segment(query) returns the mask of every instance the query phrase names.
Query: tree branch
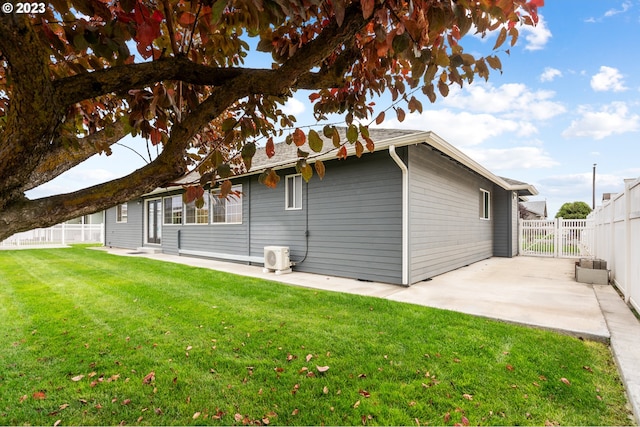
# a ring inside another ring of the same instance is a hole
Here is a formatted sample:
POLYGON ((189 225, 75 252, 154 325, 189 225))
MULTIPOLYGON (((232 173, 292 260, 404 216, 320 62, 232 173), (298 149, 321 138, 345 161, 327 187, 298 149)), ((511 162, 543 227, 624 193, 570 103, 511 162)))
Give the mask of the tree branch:
POLYGON ((88 159, 121 140, 126 134, 124 130, 124 126, 121 121, 117 121, 100 131, 83 138, 75 138, 75 146, 78 148, 65 147, 57 140, 52 144, 58 148, 46 153, 37 167, 25 181, 22 191, 27 191, 51 180, 88 159))

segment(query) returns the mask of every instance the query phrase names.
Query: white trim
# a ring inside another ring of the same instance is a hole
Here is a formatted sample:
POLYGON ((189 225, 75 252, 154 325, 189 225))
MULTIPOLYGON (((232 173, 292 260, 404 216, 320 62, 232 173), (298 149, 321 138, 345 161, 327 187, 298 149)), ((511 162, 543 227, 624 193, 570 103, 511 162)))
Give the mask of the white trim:
POLYGON ((482 220, 491 221, 491 191, 480 188, 481 195, 480 206, 480 219, 482 220), (485 205, 485 195, 489 196, 487 202, 485 205), (485 208, 486 206, 487 217, 484 216, 485 212, 485 208))
POLYGON ((285 210, 289 211, 296 210, 302 210, 303 203, 302 180, 302 174, 291 174, 286 176, 285 177, 285 210), (290 207, 289 194, 289 178, 291 178, 294 185, 293 189, 295 193, 293 203, 293 207, 290 207), (299 192, 300 207, 295 207, 296 196, 299 192), (299 177, 299 185, 296 185, 296 177, 299 177))
POLYGON ((177 226, 184 225, 185 219, 185 213, 184 204, 182 200, 182 195, 178 195, 174 194, 175 195, 171 195, 162 197, 161 209, 162 215, 162 226, 177 226), (165 209, 165 200, 170 199, 177 198, 180 200, 181 213, 182 211, 180 223, 173 223, 173 200, 172 203, 171 218, 171 222, 166 222, 165 209))
POLYGON ((409 285, 409 196, 408 173, 408 168, 396 152, 394 145, 390 145, 388 149, 391 157, 401 170, 402 172, 402 285, 409 285))
POLYGON ((161 247, 162 245, 163 234, 162 232, 163 222, 162 224, 163 216, 163 197, 153 197, 155 198, 144 199, 143 212, 143 246, 148 246, 161 247), (149 237, 149 217, 148 206, 149 202, 160 200, 161 223, 156 225, 160 227, 160 243, 152 243, 148 241, 149 237))
POLYGON ((123 224, 128 222, 128 202, 123 202, 125 203, 118 204, 116 207, 116 223, 119 224, 123 224), (126 205, 126 211, 125 215, 122 215, 122 207, 126 205))
POLYGON ((244 194, 242 191, 242 184, 236 184, 232 186, 232 190, 240 193, 239 198, 235 198, 234 202, 240 206, 240 213, 241 221, 237 221, 231 222, 227 221, 228 215, 227 211, 228 207, 229 200, 223 198, 225 205, 224 204, 225 214, 225 222, 218 222, 214 221, 214 206, 216 203, 216 199, 221 200, 217 196, 218 193, 220 193, 220 189, 215 189, 210 192, 210 225, 215 226, 235 225, 239 225, 243 223, 244 219, 244 194))
POLYGON ((240 255, 236 255, 232 254, 203 251, 187 250, 179 249, 178 252, 181 255, 198 256, 208 258, 213 258, 229 260, 245 262, 249 262, 258 263, 264 264, 264 257, 256 256, 240 255))
POLYGON ((183 224, 186 226, 201 226, 210 225, 211 221, 211 200, 210 193, 206 192, 204 196, 205 204, 206 206, 202 208, 197 208, 195 205, 195 200, 190 203, 183 203, 183 215, 184 213, 183 224), (198 211, 203 211, 206 207, 207 213, 207 222, 197 222, 198 216, 198 211), (193 204, 194 212, 194 216, 195 222, 188 222, 188 210, 190 204, 193 204))

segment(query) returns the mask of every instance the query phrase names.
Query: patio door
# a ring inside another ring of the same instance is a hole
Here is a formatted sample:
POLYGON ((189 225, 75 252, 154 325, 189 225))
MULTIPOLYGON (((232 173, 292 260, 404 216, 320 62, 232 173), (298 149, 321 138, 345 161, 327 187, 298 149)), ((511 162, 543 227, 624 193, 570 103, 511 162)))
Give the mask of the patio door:
POLYGON ((161 199, 156 199, 152 200, 147 200, 147 243, 154 244, 161 244, 162 211, 161 204, 161 199))

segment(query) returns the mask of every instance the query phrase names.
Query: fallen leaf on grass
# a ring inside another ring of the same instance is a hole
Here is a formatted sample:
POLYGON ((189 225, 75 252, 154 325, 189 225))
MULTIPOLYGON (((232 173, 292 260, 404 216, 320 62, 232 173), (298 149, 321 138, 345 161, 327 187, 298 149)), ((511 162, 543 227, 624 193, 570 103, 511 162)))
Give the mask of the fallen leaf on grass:
POLYGON ((353 408, 358 408, 360 405, 361 401, 359 399, 358 402, 357 400, 353 406, 353 408))
POLYGON ((359 390, 359 394, 365 397, 365 398, 369 398, 370 397, 370 393, 368 391, 361 389, 359 390))
POLYGON ((28 395, 24 394, 26 395, 21 396, 19 400, 20 404, 21 403, 28 399, 28 395))
POLYGON ((299 409, 295 408, 292 412, 292 414, 290 415, 295 416, 299 414, 299 409))
POLYGON ((514 369, 512 365, 508 364, 507 363, 506 368, 509 371, 513 371, 514 369))
POLYGON ((201 413, 202 412, 195 412, 192 417, 193 420, 194 418, 194 420, 200 417, 201 413))
POLYGON ((131 403, 131 399, 125 399, 122 403, 123 406, 129 405, 131 403))
POLYGON ((443 418, 444 422, 444 423, 448 423, 449 422, 451 418, 451 415, 448 411, 444 416, 443 418))
POLYGON ((55 427, 59 426, 61 424, 62 420, 60 419, 56 421, 53 425, 55 427))
POLYGON ((469 394, 464 393, 462 397, 466 399, 471 401, 472 399, 473 401, 473 396, 469 394))
POLYGON ((593 373, 593 371, 591 367, 587 366, 583 366, 583 369, 591 373, 593 373))
POLYGON ((328 394, 329 390, 327 386, 324 386, 323 388, 323 392, 324 394, 328 394))
POLYGON ((46 395, 44 392, 40 391, 33 393, 32 397, 37 400, 42 400, 46 399, 46 395))
POLYGON ((317 366, 316 364, 316 369, 317 369, 319 373, 324 373, 328 371, 329 370, 329 366, 317 366))
POLYGON ((244 417, 240 414, 238 413, 237 412, 234 416, 235 421, 238 422, 242 421, 244 417))
POLYGON ((559 380, 561 381, 568 386, 571 386, 571 384, 569 380, 563 377, 559 380))
POLYGON ((307 363, 313 358, 313 355, 312 354, 308 354, 305 359, 307 363))
POLYGON ((70 406, 70 404, 66 403, 59 406, 60 411, 61 410, 63 410, 70 406))
POLYGON ((82 375, 78 375, 71 378, 72 381, 76 382, 81 381, 84 377, 84 375, 80 374, 82 375))
POLYGON ((153 381, 155 380, 155 373, 156 372, 152 371, 144 377, 142 382, 144 383, 142 384, 149 384, 153 381))

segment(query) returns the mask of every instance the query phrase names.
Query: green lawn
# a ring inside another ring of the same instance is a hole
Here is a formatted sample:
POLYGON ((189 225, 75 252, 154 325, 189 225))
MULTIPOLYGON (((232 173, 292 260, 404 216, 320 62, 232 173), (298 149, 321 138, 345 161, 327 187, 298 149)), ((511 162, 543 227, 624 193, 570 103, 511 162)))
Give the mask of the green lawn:
POLYGON ((0 252, 0 424, 5 425, 201 425, 259 424, 284 425, 517 425, 622 425, 631 423, 622 386, 607 346, 601 344, 445 311, 376 299, 292 287, 272 282, 144 259, 112 256, 103 252, 78 247, 69 249, 0 252))

